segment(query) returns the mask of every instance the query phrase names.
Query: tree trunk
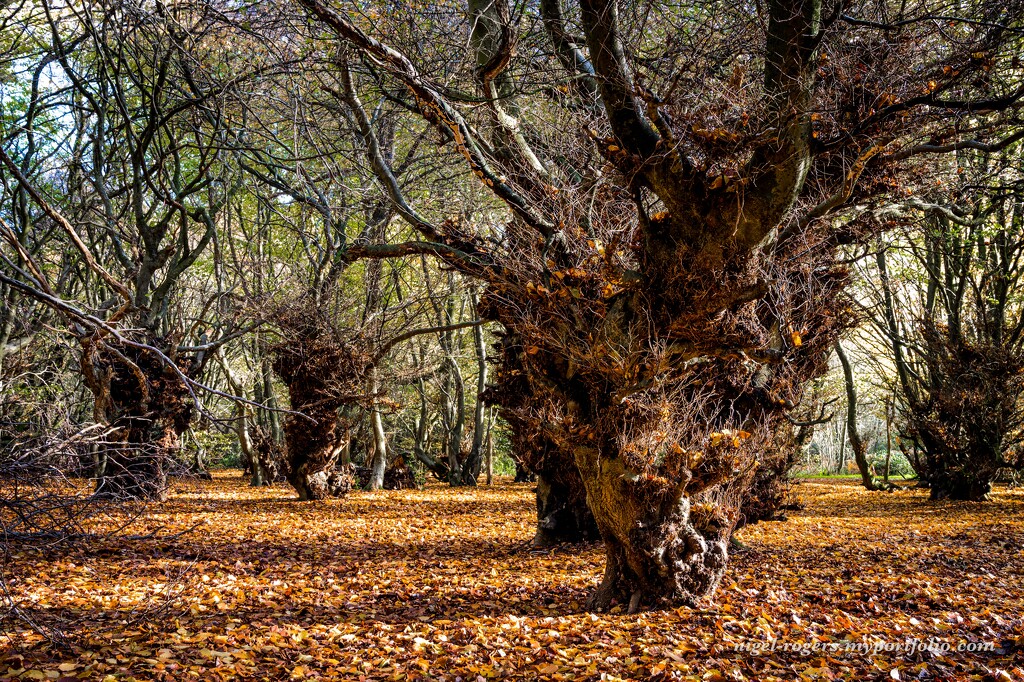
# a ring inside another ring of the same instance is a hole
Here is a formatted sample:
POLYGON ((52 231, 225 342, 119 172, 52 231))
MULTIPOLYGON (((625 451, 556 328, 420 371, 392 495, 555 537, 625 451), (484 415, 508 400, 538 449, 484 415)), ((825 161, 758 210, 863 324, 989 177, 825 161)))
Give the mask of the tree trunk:
POLYGON ((744 492, 740 520, 736 528, 768 520, 784 521, 783 508, 797 503, 791 497, 790 472, 801 459, 804 449, 813 437, 815 421, 814 411, 817 401, 812 400, 808 419, 794 428, 792 424, 781 423, 771 443, 765 448, 749 488, 744 492))
POLYGON ((446 425, 448 429, 446 448, 447 452, 449 469, 449 483, 454 486, 464 485, 462 454, 462 440, 465 424, 465 395, 464 384, 461 371, 453 356, 449 355, 447 362, 449 379, 446 383, 447 393, 446 425))
POLYGON ((270 434, 275 443, 281 443, 284 437, 280 414, 275 410, 278 406, 278 402, 274 393, 271 372, 271 364, 269 359, 265 357, 261 361, 261 368, 263 387, 263 394, 268 408, 267 413, 270 430, 270 434))
POLYGON ((887 400, 886 407, 886 454, 883 481, 886 486, 890 486, 890 469, 892 444, 891 435, 891 428, 893 413, 891 401, 887 400))
POLYGON ((338 428, 337 417, 334 412, 320 412, 315 414, 318 420, 315 424, 301 417, 290 415, 285 423, 285 431, 289 452, 289 471, 287 479, 297 492, 299 501, 321 500, 346 494, 352 488, 350 472, 338 470, 338 458, 344 446, 342 430, 338 428))
POLYGON ((300 501, 321 500, 347 493, 351 487, 347 472, 339 471, 337 465, 339 456, 344 446, 344 431, 339 428, 336 410, 330 409, 315 410, 307 408, 304 412, 315 421, 296 415, 288 415, 284 427, 288 456, 288 481, 296 490, 300 501))
MULTIPOLYGON (((97 422, 110 425, 113 429, 101 457, 102 466, 96 481, 95 495, 118 499, 165 500, 167 495, 167 476, 179 449, 181 436, 188 427, 192 413, 192 404, 188 391, 176 373, 155 353, 108 339, 99 340, 92 337, 83 337, 81 363, 84 380, 95 397, 94 417, 97 422)), ((163 340, 146 336, 147 345, 159 347, 163 340)))
POLYGON ((419 462, 424 465, 438 480, 447 481, 449 477, 449 472, 444 460, 439 461, 434 459, 428 452, 428 444, 430 432, 430 420, 429 405, 427 399, 425 382, 421 377, 417 382, 417 391, 420 401, 420 410, 415 422, 414 445, 414 455, 419 462))
MULTIPOLYGON (((489 417, 487 421, 486 456, 486 484, 489 486, 493 484, 493 466, 494 444, 494 411, 492 407, 489 411, 489 417)), ((482 394, 479 400, 483 400, 482 394)))
MULTIPOLYGON (((235 430, 241 455, 245 461, 249 463, 250 473, 250 486, 259 487, 270 484, 269 476, 265 471, 252 440, 249 427, 251 419, 251 411, 248 404, 241 402, 235 402, 235 430)), ((228 362, 223 346, 219 346, 216 352, 217 360, 224 372, 232 391, 237 396, 245 398, 245 388, 240 378, 233 370, 228 362)))
POLYGON ((959 452, 951 449, 945 440, 941 441, 931 433, 924 433, 929 485, 930 491, 930 499, 934 501, 947 500, 982 502, 989 500, 992 486, 998 471, 999 453, 991 450, 986 453, 982 453, 983 448, 978 448, 979 443, 972 443, 977 449, 968 453, 959 452))
POLYGON ((594 519, 587 505, 587 493, 571 452, 561 446, 534 420, 526 416, 536 396, 524 373, 524 349, 513 336, 507 335, 500 342, 500 363, 497 374, 503 383, 502 390, 490 390, 488 398, 498 404, 509 427, 513 457, 516 467, 515 482, 536 482, 537 529, 532 543, 536 546, 548 546, 563 543, 573 543, 596 539, 599 535, 594 519))
POLYGON ((308 296, 275 312, 276 321, 283 337, 273 348, 273 369, 287 386, 292 410, 302 414, 288 414, 284 427, 288 466, 287 479, 296 490, 300 500, 317 500, 346 493, 351 487, 350 472, 337 470, 337 460, 345 444, 345 431, 339 427, 338 410, 364 392, 367 384, 366 371, 370 363, 363 349, 350 342, 343 342, 321 311, 308 296))
MULTIPOLYGON (((370 414, 373 439, 373 452, 369 485, 370 490, 379 490, 383 487, 385 474, 387 467, 387 442, 381 413, 375 398, 370 414)), ((379 386, 376 368, 370 370, 371 394, 375 396, 379 390, 379 386)))
POLYGON ((586 493, 577 471, 570 468, 542 473, 538 473, 536 482, 537 530, 532 544, 537 547, 544 547, 564 543, 573 543, 595 540, 599 537, 593 514, 587 506, 586 493))
POLYGON ((980 502, 989 500, 992 489, 991 478, 983 474, 974 474, 967 472, 963 472, 956 474, 945 474, 932 481, 930 487, 930 499, 934 501, 947 500, 980 502))
POLYGON ((1021 398, 1024 394, 1024 359, 1016 353, 991 343, 974 343, 961 338, 952 338, 947 329, 932 320, 925 320, 920 327, 930 380, 926 399, 911 406, 907 413, 910 433, 923 448, 926 474, 933 500, 949 499, 983 501, 989 499, 992 484, 1000 468, 1006 465, 1007 452, 1013 453, 1013 448, 1007 444, 1007 436, 1014 433, 1021 398))
POLYGON ((846 429, 863 485, 868 491, 877 491, 878 489, 868 463, 866 453, 866 446, 860 434, 857 422, 857 396, 851 364, 840 342, 836 341, 835 348, 843 369, 847 399, 847 412, 846 429))
POLYGON ((527 483, 536 481, 536 475, 532 472, 520 461, 514 461, 515 467, 514 483, 527 483))
MULTIPOLYGON (((483 397, 487 386, 487 356, 483 328, 479 324, 473 330, 478 371, 477 392, 475 400, 473 441, 467 460, 463 465, 462 480, 463 485, 475 485, 480 473, 483 456, 483 450, 485 442, 486 418, 486 405, 483 397)), ((475 291, 471 295, 474 313, 478 315, 477 311, 478 297, 475 291)))
POLYGON ((736 521, 722 513, 722 505, 704 504, 683 494, 679 488, 659 490, 624 466, 620 456, 605 457, 596 448, 579 447, 573 452, 587 491, 588 504, 605 545, 606 565, 602 581, 588 602, 588 608, 605 611, 616 602, 627 606, 630 613, 643 607, 680 603, 692 605, 712 596, 726 569, 729 539, 736 521))

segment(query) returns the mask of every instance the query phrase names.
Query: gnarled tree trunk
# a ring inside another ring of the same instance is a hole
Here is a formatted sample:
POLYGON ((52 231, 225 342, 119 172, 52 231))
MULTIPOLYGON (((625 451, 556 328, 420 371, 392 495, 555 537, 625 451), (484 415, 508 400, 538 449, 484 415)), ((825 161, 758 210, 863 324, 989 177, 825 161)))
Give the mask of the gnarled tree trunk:
MULTIPOLYGON (((168 486, 167 477, 175 462, 182 434, 187 430, 192 414, 192 400, 187 388, 174 370, 154 352, 123 343, 114 338, 82 337, 81 368, 86 385, 94 395, 94 419, 113 428, 102 448, 96 479, 96 495, 115 499, 166 500, 168 486)), ((146 338, 147 345, 160 348, 162 339, 146 338)))
POLYGON ((293 305, 280 308, 275 317, 284 338, 272 347, 274 370, 287 386, 292 410, 300 414, 289 414, 284 425, 288 469, 287 478, 298 494, 300 500, 318 500, 347 493, 351 486, 351 472, 338 470, 338 458, 346 443, 346 430, 339 427, 338 409, 362 396, 366 370, 372 365, 368 357, 359 353, 352 343, 345 343, 318 309, 306 299, 293 305))
POLYGON ((922 322, 922 341, 927 350, 926 362, 932 382, 926 396, 912 404, 907 412, 910 433, 924 447, 927 478, 933 500, 960 500, 983 501, 988 499, 999 469, 1010 464, 1015 453, 1006 453, 1006 441, 1012 437, 1009 426, 1016 423, 1020 400, 1024 393, 1024 358, 1011 350, 993 344, 971 343, 962 338, 951 338, 945 329, 930 319, 922 322))
POLYGON ((605 544, 606 566, 602 581, 588 603, 589 608, 604 610, 616 602, 626 605, 631 613, 640 607, 668 603, 694 604, 697 600, 713 594, 726 568, 729 540, 738 516, 728 516, 723 505, 702 504, 700 499, 683 495, 680 487, 665 487, 637 475, 616 456, 606 456, 598 448, 578 447, 574 454, 587 489, 589 504, 605 544))
POLYGON ((304 412, 316 422, 294 415, 289 415, 284 425, 289 464, 287 478, 297 493, 300 501, 325 499, 343 494, 351 488, 345 473, 337 470, 338 457, 344 444, 337 423, 336 414, 328 410, 313 411, 308 409, 304 412))
POLYGON ((560 449, 556 442, 534 421, 524 416, 536 398, 525 373, 525 352, 514 336, 505 334, 498 345, 499 357, 499 386, 484 391, 482 398, 499 406, 509 426, 511 443, 516 469, 515 482, 536 482, 537 531, 532 543, 536 546, 548 546, 563 543, 572 543, 598 539, 597 527, 586 501, 587 493, 571 452, 560 449))
POLYGON ((599 536, 593 514, 587 505, 586 494, 582 481, 573 468, 566 467, 559 470, 538 474, 536 482, 537 530, 532 542, 534 546, 540 547, 563 543, 572 543, 596 540, 599 536))

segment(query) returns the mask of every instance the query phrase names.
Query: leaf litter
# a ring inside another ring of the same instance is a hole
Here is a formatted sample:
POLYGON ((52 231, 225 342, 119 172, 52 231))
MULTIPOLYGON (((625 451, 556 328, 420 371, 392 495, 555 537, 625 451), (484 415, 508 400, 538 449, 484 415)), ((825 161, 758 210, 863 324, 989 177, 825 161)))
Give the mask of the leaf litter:
POLYGON ((848 482, 808 481, 796 487, 805 507, 781 523, 762 523, 739 531, 741 542, 713 602, 700 609, 680 608, 636 614, 586 612, 583 603, 603 571, 600 545, 533 550, 534 502, 529 484, 358 493, 326 502, 295 502, 288 487, 249 488, 236 472, 222 472, 210 483, 180 489, 169 502, 149 507, 134 538, 90 542, 60 555, 15 546, 5 573, 15 602, 38 622, 60 623, 68 646, 58 648, 18 621, 3 621, 9 637, 0 641, 0 679, 73 680, 609 680, 1024 680, 1024 491, 999 489, 991 503, 931 503, 923 490, 871 494, 848 482), (940 645, 905 650, 907 640, 940 645))

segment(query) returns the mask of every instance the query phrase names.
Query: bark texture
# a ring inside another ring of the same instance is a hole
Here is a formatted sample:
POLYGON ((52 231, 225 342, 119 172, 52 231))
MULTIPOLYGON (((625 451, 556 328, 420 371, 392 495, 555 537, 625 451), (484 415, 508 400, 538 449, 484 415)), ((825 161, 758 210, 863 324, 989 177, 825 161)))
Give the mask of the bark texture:
POLYGON ((371 364, 366 354, 359 352, 357 343, 344 340, 317 308, 305 300, 277 311, 276 322, 283 331, 283 339, 271 348, 273 359, 273 369, 287 386, 292 410, 302 413, 288 415, 284 427, 288 467, 287 478, 298 494, 300 500, 317 500, 343 494, 351 488, 351 475, 337 468, 338 459, 346 443, 347 431, 339 426, 339 408, 363 397, 367 370, 371 364))
MULTIPOLYGON (((167 478, 176 461, 182 435, 187 429, 192 416, 192 398, 180 378, 157 354, 108 338, 91 337, 82 338, 81 368, 86 385, 94 395, 94 420, 114 427, 108 440, 101 448, 100 465, 96 475, 96 495, 115 499, 165 500, 167 495, 167 478)), ((174 342, 147 336, 141 341, 157 348, 174 348, 174 342)), ((184 372, 191 371, 191 364, 178 367, 184 372)))
POLYGON ((484 399, 500 406, 509 426, 513 458, 516 465, 515 482, 536 482, 537 530, 532 544, 539 547, 596 540, 599 536, 595 522, 586 500, 586 490, 570 451, 560 450, 556 442, 534 421, 523 416, 530 410, 530 402, 534 397, 526 374, 524 350, 514 337, 505 334, 498 345, 500 365, 499 374, 501 381, 498 387, 487 390, 482 394, 484 399))

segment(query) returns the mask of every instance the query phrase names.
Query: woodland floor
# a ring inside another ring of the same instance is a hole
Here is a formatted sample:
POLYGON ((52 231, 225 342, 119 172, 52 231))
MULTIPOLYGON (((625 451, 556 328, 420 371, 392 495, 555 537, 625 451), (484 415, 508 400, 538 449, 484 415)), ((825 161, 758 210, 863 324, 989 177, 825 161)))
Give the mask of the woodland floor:
POLYGON ((250 489, 236 472, 223 472, 211 483, 180 488, 169 503, 150 506, 130 533, 156 537, 91 543, 58 555, 17 548, 4 572, 22 609, 41 623, 64 622, 69 649, 57 648, 11 622, 0 623, 9 636, 0 640, 0 679, 178 680, 403 679, 643 680, 902 679, 1024 680, 1024 491, 1000 489, 991 504, 930 503, 920 490, 868 494, 851 482, 805 481, 796 490, 805 507, 783 522, 762 523, 739 532, 749 549, 735 554, 713 605, 703 610, 679 609, 632 615, 587 613, 582 605, 602 570, 602 549, 536 551, 529 548, 535 509, 529 484, 454 490, 434 484, 423 491, 360 493, 325 503, 295 503, 288 488, 250 489), (908 638, 947 644, 994 643, 993 652, 782 651, 822 643, 903 644, 908 638), (736 645, 775 639, 777 650, 756 656, 736 645))

